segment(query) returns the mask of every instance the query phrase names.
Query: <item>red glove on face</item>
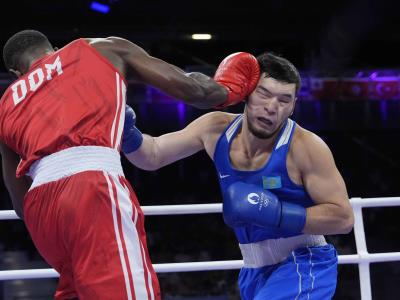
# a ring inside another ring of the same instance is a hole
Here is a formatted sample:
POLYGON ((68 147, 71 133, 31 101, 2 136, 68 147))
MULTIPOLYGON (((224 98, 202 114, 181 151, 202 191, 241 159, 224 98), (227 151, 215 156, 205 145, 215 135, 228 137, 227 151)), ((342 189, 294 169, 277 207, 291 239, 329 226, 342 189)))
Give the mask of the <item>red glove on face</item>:
POLYGON ((251 54, 244 52, 239 52, 230 55, 223 60, 219 66, 214 77, 215 81, 226 88, 228 92, 228 98, 223 104, 218 106, 219 109, 227 106, 236 104, 244 100, 256 87, 260 77, 260 68, 257 59, 251 54))

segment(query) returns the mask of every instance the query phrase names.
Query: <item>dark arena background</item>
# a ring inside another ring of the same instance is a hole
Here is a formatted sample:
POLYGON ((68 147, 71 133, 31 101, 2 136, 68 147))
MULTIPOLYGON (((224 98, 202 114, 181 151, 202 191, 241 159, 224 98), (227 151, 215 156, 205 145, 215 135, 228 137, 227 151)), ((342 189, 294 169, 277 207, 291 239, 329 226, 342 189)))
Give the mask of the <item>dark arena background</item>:
MULTIPOLYGON (((3 1, 0 31, 1 50, 9 36, 22 29, 36 29, 46 34, 54 46, 61 47, 76 38, 118 36, 126 38, 141 46, 152 55, 172 63, 187 71, 199 71, 212 76, 221 60, 232 52, 245 51, 256 55, 266 51, 272 51, 289 59, 301 72, 303 82, 293 119, 301 125, 319 135, 331 148, 338 168, 345 180, 350 198, 400 197, 400 4, 394 0, 300 1, 275 0, 235 2, 231 1, 133 1, 123 0, 97 1, 17 1, 3 1), (193 39, 192 34, 209 34, 208 39, 193 39)), ((210 261, 239 260, 241 256, 234 234, 224 223, 221 214, 154 216, 146 217, 146 227, 150 254, 154 264, 210 261)), ((221 196, 214 166, 204 151, 156 171, 142 171, 129 164, 124 157, 122 162, 126 176, 133 186, 142 206, 180 204, 221 203, 221 196)), ((138 127, 144 132, 156 136, 183 128, 197 117, 209 111, 196 109, 168 96, 149 86, 145 86, 128 78, 128 103, 136 110, 138 127)), ((237 284, 238 269, 226 270, 158 273, 163 299, 170 300, 208 299, 213 300, 240 299, 237 284)), ((0 220, 0 271, 50 268, 37 252, 22 221, 18 220, 0 220)), ((368 253, 400 252, 400 208, 381 206, 362 209, 368 253)), ((0 280, 0 299, 27 300, 52 299, 57 282, 57 278, 0 280)), ((370 262, 370 272, 372 299, 400 299, 400 263, 398 258, 383 262, 370 262)), ((346 300, 361 299, 358 263, 339 264, 338 284, 335 299, 346 300)), ((327 240, 336 246, 339 255, 354 255, 359 258, 365 257, 365 253, 357 253, 354 231, 347 235, 328 236, 327 240)), ((0 210, 12 210, 11 201, 3 182, 0 181, 0 210)), ((0 71, 0 94, 14 80, 2 63, 0 71)), ((225 110, 239 113, 243 108, 243 104, 225 110)))

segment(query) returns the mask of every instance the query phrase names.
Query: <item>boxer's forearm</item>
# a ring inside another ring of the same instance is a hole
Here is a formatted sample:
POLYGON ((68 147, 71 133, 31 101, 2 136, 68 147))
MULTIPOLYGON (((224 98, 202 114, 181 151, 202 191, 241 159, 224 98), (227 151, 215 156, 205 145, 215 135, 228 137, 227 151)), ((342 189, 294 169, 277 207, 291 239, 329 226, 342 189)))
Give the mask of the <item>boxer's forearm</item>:
POLYGON ((352 210, 346 208, 335 204, 330 204, 322 204, 316 205, 312 207, 307 208, 307 215, 306 224, 303 232, 307 234, 321 234, 326 235, 343 234, 347 234, 352 230, 354 222, 354 218, 352 210))
POLYGON ((131 153, 125 154, 125 155, 130 162, 137 167, 144 170, 156 170, 160 167, 157 162, 156 145, 154 137, 147 135, 143 135, 143 141, 140 147, 135 151, 131 153))
POLYGON ((202 87, 203 93, 203 99, 194 99, 195 103, 192 104, 199 108, 206 108, 215 107, 224 103, 228 97, 228 92, 226 88, 219 84, 213 79, 206 75, 196 72, 188 73, 188 76, 195 80, 202 87))
POLYGON ((193 125, 182 130, 166 134, 158 137, 154 137, 147 135, 143 135, 143 142, 139 149, 126 155, 126 156, 131 163, 140 168, 146 170, 156 170, 162 167, 189 156, 203 149, 204 147, 202 141, 198 138, 196 136, 192 129, 193 125))

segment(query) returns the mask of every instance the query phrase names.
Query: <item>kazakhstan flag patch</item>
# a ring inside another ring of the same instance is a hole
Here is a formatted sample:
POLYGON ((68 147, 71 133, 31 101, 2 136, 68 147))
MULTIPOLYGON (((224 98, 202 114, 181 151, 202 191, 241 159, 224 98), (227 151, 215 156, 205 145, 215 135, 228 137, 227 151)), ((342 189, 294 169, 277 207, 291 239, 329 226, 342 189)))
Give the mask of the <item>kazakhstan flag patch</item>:
POLYGON ((282 187, 281 178, 280 176, 273 176, 269 177, 265 176, 262 176, 263 185, 263 189, 275 189, 280 188, 282 187))

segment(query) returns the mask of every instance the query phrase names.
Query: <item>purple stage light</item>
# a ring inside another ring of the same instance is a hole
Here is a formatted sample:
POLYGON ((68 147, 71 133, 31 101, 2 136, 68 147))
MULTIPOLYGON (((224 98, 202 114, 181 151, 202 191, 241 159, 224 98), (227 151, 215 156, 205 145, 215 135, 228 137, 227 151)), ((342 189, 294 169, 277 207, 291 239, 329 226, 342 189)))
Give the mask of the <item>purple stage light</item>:
POLYGON ((382 119, 386 122, 388 118, 388 112, 387 101, 383 100, 384 101, 380 101, 379 107, 380 105, 380 111, 382 119))
POLYGON ((178 110, 179 122, 180 120, 181 125, 184 124, 186 112, 186 107, 184 103, 182 102, 180 102, 177 104, 178 110))
POLYGON ((91 9, 98 12, 105 14, 106 14, 110 11, 110 7, 108 5, 104 4, 94 1, 93 1, 90 6, 91 9))

